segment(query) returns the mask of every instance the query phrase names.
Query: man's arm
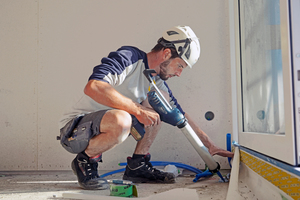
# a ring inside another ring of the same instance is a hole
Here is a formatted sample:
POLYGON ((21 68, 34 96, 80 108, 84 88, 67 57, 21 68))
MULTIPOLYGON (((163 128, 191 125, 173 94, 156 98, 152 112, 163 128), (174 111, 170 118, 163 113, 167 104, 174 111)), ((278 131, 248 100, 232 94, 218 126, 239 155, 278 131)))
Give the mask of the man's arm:
POLYGON ((194 121, 187 113, 185 113, 185 117, 186 117, 190 125, 202 142, 208 149, 210 154, 213 155, 217 155, 225 157, 233 157, 234 154, 233 153, 220 148, 216 146, 213 142, 200 128, 194 121))
POLYGON ((160 120, 159 116, 156 112, 151 109, 145 107, 121 94, 117 91, 108 83, 103 81, 95 80, 90 80, 85 87, 84 92, 84 93, 90 97, 95 101, 100 104, 110 107, 126 111, 131 114, 135 116, 141 123, 147 126, 154 124, 159 124, 160 120))

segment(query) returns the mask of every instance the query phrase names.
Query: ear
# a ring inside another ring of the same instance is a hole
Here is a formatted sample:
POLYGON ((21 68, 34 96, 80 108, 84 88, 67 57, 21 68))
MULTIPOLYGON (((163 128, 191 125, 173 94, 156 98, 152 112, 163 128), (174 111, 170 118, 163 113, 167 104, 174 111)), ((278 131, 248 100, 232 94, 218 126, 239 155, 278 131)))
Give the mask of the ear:
POLYGON ((163 50, 163 57, 164 61, 170 59, 172 55, 171 54, 171 50, 168 48, 167 48, 163 50))

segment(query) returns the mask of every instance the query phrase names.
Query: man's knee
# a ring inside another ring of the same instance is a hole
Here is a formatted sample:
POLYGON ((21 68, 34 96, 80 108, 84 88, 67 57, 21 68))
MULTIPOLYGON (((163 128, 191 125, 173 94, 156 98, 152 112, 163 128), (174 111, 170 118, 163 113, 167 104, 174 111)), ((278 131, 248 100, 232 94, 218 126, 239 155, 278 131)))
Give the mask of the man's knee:
POLYGON ((131 125, 131 120, 132 120, 130 115, 128 112, 121 110, 109 110, 111 111, 107 111, 103 118, 101 122, 101 126, 103 122, 104 126, 106 124, 111 127, 112 126, 116 128, 129 129, 130 129, 131 125))
POLYGON ((118 140, 115 142, 119 143, 123 142, 128 136, 129 135, 132 121, 132 119, 129 113, 125 111, 121 110, 111 110, 107 112, 106 113, 101 122, 101 131, 106 132, 111 132, 111 134, 118 140))

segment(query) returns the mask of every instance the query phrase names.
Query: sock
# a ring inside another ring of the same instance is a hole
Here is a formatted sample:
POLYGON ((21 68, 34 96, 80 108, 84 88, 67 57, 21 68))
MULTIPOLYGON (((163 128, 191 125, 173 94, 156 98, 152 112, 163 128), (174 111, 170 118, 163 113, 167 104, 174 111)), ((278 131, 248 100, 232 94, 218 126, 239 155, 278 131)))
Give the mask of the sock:
POLYGON ((89 158, 90 161, 94 163, 98 162, 102 162, 102 154, 99 154, 99 155, 92 157, 89 158))
POLYGON ((102 162, 102 154, 96 155, 98 156, 90 157, 85 153, 85 151, 81 152, 81 153, 86 156, 89 160, 90 162, 94 163, 98 162, 102 162))
POLYGON ((88 158, 90 158, 85 152, 84 150, 82 153, 81 151, 82 154, 88 158))
POLYGON ((147 155, 139 154, 133 154, 132 159, 136 159, 141 158, 146 156, 147 155))

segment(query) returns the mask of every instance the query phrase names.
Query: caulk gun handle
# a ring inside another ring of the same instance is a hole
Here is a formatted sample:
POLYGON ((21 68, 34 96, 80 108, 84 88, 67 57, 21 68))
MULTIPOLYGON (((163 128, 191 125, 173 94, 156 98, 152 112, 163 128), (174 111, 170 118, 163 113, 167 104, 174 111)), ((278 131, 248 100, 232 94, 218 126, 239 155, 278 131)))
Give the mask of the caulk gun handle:
POLYGON ((150 74, 152 73, 156 73, 156 71, 152 69, 145 69, 143 72, 143 73, 151 84, 152 82, 152 80, 150 74))
POLYGON ((131 130, 130 132, 132 136, 133 136, 136 141, 138 141, 142 139, 145 133, 144 125, 140 123, 134 115, 131 115, 132 119, 132 125, 131 130))

